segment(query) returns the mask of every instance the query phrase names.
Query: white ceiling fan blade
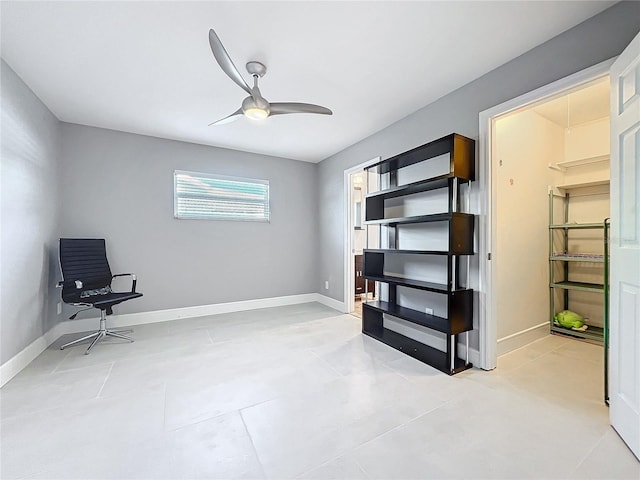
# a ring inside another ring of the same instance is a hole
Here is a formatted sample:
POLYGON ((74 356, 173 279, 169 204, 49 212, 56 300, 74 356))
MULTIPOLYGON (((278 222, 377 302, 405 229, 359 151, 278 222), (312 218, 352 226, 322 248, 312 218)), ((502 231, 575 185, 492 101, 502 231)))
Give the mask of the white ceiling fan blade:
POLYGON ((213 29, 210 29, 209 34, 209 41, 211 49, 216 60, 224 72, 237 84, 250 95, 254 95, 252 91, 233 63, 225 49, 221 41, 213 29))
POLYGON ((215 126, 230 123, 238 119, 243 113, 242 109, 238 109, 237 111, 228 116, 216 121, 209 124, 208 126, 215 126))
POLYGON ((312 104, 291 102, 278 102, 274 103, 270 103, 270 115, 288 114, 297 113, 310 113, 317 114, 332 115, 332 111, 328 108, 312 104))

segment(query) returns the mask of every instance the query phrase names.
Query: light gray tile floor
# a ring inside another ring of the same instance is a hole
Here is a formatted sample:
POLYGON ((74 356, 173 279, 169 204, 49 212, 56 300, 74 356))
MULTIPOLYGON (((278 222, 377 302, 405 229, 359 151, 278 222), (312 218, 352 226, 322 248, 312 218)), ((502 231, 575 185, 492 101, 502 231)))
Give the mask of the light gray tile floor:
POLYGON ((608 424, 608 411, 602 400, 602 347, 551 336, 500 358, 498 368, 490 373, 475 369, 450 377, 361 334, 359 319, 314 303, 135 326, 135 343, 104 342, 85 357, 83 347, 57 350, 68 338, 61 338, 0 391, 0 478, 5 479, 38 479, 307 478, 311 479, 546 478, 640 478, 640 465, 608 424))

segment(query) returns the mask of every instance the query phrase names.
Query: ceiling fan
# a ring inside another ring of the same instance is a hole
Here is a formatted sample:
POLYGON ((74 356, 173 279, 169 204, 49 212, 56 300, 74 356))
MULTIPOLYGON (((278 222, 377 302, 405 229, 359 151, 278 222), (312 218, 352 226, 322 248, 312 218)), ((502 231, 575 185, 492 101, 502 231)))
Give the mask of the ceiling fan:
POLYGON ((212 123, 208 126, 224 124, 236 120, 241 114, 255 120, 261 120, 273 115, 277 115, 297 113, 308 113, 328 115, 332 115, 332 110, 315 104, 287 102, 269 103, 262 95, 258 87, 258 79, 265 75, 266 71, 265 65, 256 61, 251 61, 246 64, 247 71, 253 77, 254 85, 250 88, 233 63, 214 30, 210 28, 209 35, 209 41, 211 49, 216 60, 224 72, 238 85, 250 95, 243 100, 241 108, 230 115, 212 123))

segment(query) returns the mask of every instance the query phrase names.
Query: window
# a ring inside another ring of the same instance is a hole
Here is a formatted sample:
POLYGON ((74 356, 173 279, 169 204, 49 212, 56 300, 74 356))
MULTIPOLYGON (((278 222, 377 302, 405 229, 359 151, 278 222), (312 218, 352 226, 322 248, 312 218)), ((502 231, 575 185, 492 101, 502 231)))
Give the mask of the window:
POLYGON ((232 177, 176 170, 174 174, 174 217, 181 219, 202 219, 270 222, 269 196, 269 180, 263 180, 232 177))

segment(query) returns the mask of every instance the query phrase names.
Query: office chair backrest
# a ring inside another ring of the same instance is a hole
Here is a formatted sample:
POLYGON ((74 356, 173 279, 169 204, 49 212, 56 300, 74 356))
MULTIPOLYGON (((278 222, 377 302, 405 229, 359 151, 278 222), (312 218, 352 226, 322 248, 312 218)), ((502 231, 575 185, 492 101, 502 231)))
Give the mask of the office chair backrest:
POLYGON ((112 275, 106 255, 105 239, 93 239, 61 238, 59 246, 60 264, 63 277, 62 298, 65 303, 79 303, 83 302, 80 296, 83 291, 98 289, 110 286, 112 279, 112 275))

